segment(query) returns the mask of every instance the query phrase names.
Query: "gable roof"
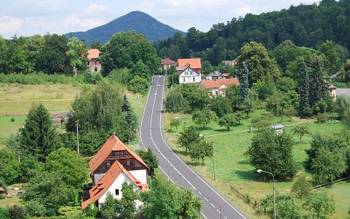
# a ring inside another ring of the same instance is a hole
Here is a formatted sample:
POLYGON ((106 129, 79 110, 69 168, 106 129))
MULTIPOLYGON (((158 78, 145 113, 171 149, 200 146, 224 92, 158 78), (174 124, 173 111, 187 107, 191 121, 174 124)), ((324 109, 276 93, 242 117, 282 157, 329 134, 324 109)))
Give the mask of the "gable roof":
POLYGON ((81 208, 84 209, 90 205, 91 204, 95 202, 100 198, 107 192, 109 188, 121 173, 124 173, 127 177, 136 187, 142 191, 145 191, 147 188, 147 183, 146 185, 140 184, 142 183, 138 180, 117 161, 115 161, 105 174, 99 181, 99 182, 90 189, 89 192, 90 197, 82 203, 81 208))
POLYGON ((126 151, 135 159, 141 163, 148 169, 148 167, 144 161, 134 152, 127 147, 114 133, 113 135, 109 137, 99 150, 90 161, 89 164, 89 168, 91 173, 97 170, 97 169, 108 157, 113 151, 126 151))
POLYGON ((201 86, 206 89, 213 89, 222 87, 224 84, 226 87, 231 86, 239 86, 240 84, 240 83, 237 78, 230 78, 228 79, 209 80, 202 80, 201 82, 201 86))
POLYGON ((99 58, 100 54, 100 50, 98 49, 89 49, 88 51, 88 55, 87 57, 90 62, 91 59, 95 59, 99 58))
POLYGON ((170 59, 170 58, 166 58, 161 60, 161 65, 176 65, 176 62, 170 59))
POLYGON ((187 67, 187 68, 183 70, 180 74, 180 75, 184 75, 197 76, 200 74, 198 73, 191 68, 192 67, 187 67))
POLYGON ((178 59, 177 62, 179 67, 191 66, 189 67, 196 69, 200 69, 202 68, 201 63, 201 59, 199 58, 189 58, 187 59, 178 59))

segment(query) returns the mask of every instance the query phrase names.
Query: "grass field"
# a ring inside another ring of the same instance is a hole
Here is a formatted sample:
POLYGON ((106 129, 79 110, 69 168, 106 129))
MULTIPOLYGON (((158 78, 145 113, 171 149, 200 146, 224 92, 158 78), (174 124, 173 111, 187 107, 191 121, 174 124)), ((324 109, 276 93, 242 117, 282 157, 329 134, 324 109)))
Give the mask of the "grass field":
MULTIPOLYGON (((206 159, 204 166, 200 165, 191 165, 195 170, 207 180, 214 184, 220 191, 230 197, 243 211, 248 213, 251 217, 256 217, 261 218, 262 216, 254 215, 252 209, 237 198, 237 190, 241 194, 250 199, 252 203, 261 199, 272 193, 272 183, 261 181, 256 172, 254 167, 250 165, 247 158, 244 154, 247 150, 250 144, 253 134, 249 132, 249 120, 243 120, 241 125, 233 128, 228 132, 224 130, 215 123, 211 123, 208 128, 200 130, 201 134, 208 140, 214 142, 214 155, 216 180, 214 181, 213 163, 213 159, 206 159)), ((331 121, 324 124, 317 124, 311 120, 301 120, 297 118, 289 119, 282 119, 274 118, 274 123, 282 123, 287 126, 285 132, 290 133, 293 126, 303 123, 309 127, 311 133, 330 134, 337 132, 344 128, 343 124, 335 121, 331 121)), ((336 185, 326 189, 334 198, 337 204, 336 213, 333 218, 346 218, 348 209, 350 204, 350 183, 336 185)), ((190 165, 190 160, 176 144, 176 140, 179 133, 185 126, 193 125, 191 119, 190 115, 176 114, 166 114, 166 128, 169 132, 169 121, 176 117, 181 121, 181 125, 177 131, 167 133, 168 140, 171 144, 190 165)), ((298 175, 304 174, 308 175, 303 168, 303 163, 307 156, 305 152, 309 145, 312 136, 304 136, 302 145, 297 143, 297 139, 295 136, 295 143, 293 153, 294 157, 298 164, 299 170, 298 175)), ((294 181, 277 182, 277 189, 279 194, 289 192, 294 181)))

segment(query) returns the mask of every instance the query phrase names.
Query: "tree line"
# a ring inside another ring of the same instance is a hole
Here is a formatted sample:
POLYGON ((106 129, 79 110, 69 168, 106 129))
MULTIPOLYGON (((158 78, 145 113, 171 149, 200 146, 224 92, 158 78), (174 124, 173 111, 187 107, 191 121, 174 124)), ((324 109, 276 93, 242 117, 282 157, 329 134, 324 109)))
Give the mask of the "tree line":
POLYGON ((247 42, 254 41, 261 43, 269 49, 276 47, 285 40, 291 40, 297 45, 311 47, 315 48, 323 42, 330 39, 335 42, 350 50, 350 42, 347 37, 350 33, 349 25, 350 21, 349 13, 350 9, 350 3, 346 0, 334 1, 336 0, 322 0, 318 4, 293 6, 288 9, 256 15, 248 13, 245 17, 234 18, 226 23, 215 24, 208 32, 202 32, 193 27, 189 29, 186 36, 178 34, 167 40, 160 42, 156 45, 159 55, 163 57, 167 56, 175 59, 181 57, 199 56, 210 62, 210 64, 216 66, 223 60, 235 59, 238 54, 239 49, 247 42))

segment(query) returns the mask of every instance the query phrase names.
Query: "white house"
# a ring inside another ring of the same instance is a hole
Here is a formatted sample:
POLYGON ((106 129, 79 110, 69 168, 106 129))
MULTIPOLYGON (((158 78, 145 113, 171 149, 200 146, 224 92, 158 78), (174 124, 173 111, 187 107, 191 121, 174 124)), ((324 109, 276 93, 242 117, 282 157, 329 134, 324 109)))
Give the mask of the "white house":
POLYGON ((190 67, 188 67, 180 73, 179 78, 179 83, 182 84, 200 83, 201 81, 201 73, 199 73, 195 71, 190 67))
MULTIPOLYGON (((129 149, 113 134, 104 144, 94 157, 93 157, 89 163, 90 172, 94 186, 89 190, 88 195, 83 201, 81 207, 84 209, 91 205, 99 207, 105 203, 106 197, 110 194, 116 199, 122 199, 122 186, 124 183, 134 185, 134 192, 145 191, 148 189, 147 178, 148 167, 142 159, 135 153, 129 149)), ((135 204, 140 205, 139 201, 135 204)))

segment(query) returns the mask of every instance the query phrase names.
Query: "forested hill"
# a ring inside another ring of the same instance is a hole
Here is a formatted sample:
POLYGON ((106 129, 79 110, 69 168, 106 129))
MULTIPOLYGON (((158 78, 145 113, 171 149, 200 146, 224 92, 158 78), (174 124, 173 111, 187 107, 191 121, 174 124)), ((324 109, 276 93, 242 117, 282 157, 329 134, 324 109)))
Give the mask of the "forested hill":
POLYGON ((350 0, 341 0, 337 1, 331 0, 323 0, 319 4, 292 6, 289 9, 276 12, 264 13, 259 15, 247 14, 244 18, 234 19, 226 24, 220 24, 214 25, 209 32, 204 33, 192 28, 188 31, 186 38, 176 34, 172 39, 162 42, 157 45, 160 56, 168 56, 173 58, 199 55, 206 57, 214 66, 224 59, 234 58, 243 44, 250 41, 255 41, 263 43, 268 48, 273 48, 285 40, 291 40, 297 45, 301 46, 314 47, 326 40, 331 40, 350 49, 350 0))
POLYGON ((154 18, 147 14, 139 11, 135 11, 129 13, 110 22, 106 24, 92 29, 85 32, 74 32, 66 34, 66 36, 71 37, 75 36, 80 39, 85 41, 87 44, 91 44, 93 42, 99 42, 104 43, 111 39, 112 35, 119 32, 135 31, 143 35, 152 42, 166 39, 173 36, 177 32, 181 32, 173 28, 160 22, 154 18))

